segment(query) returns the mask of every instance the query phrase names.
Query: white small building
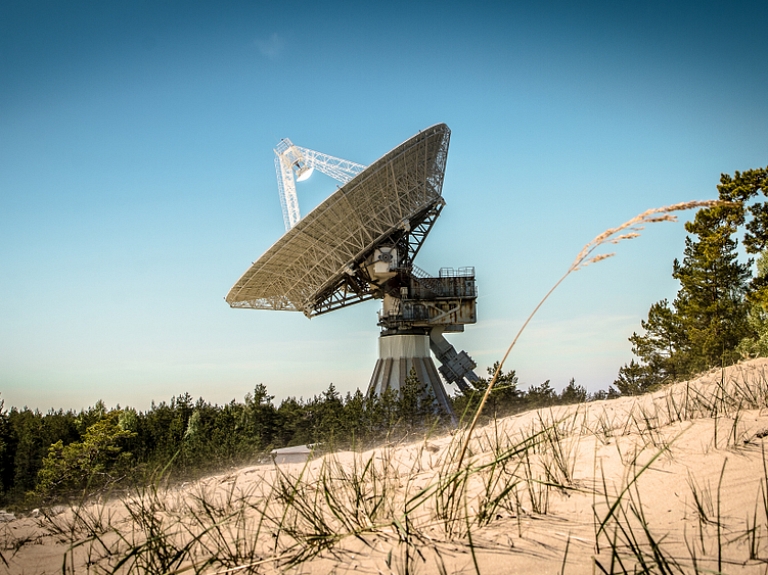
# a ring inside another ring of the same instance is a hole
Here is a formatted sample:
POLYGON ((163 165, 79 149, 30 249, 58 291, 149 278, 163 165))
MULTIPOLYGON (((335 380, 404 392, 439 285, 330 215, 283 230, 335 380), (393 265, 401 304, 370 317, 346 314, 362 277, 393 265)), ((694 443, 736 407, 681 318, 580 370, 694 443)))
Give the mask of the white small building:
POLYGON ((276 449, 272 450, 270 454, 275 464, 304 463, 310 459, 314 450, 315 444, 276 449))

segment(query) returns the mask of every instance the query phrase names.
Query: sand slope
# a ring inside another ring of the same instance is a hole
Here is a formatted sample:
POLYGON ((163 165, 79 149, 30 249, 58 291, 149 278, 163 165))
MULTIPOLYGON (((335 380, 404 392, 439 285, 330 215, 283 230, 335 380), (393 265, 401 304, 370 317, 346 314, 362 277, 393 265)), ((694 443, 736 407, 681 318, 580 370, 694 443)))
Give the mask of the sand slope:
POLYGON ((471 441, 469 460, 458 469, 455 460, 462 434, 398 442, 366 453, 335 453, 303 465, 255 466, 178 487, 151 489, 121 499, 50 511, 38 517, 21 517, 1 524, 3 569, 12 573, 112 572, 159 573, 349 573, 566 573, 679 572, 768 573, 768 475, 764 444, 768 438, 768 360, 760 359, 708 374, 646 396, 538 410, 503 419, 479 429, 471 441))

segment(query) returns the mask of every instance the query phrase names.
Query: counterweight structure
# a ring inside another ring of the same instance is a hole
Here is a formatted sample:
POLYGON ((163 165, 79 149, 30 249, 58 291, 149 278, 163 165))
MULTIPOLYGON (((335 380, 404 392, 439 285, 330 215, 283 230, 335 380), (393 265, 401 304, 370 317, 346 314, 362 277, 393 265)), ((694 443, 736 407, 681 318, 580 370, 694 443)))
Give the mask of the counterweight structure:
POLYGON ((475 363, 465 351, 457 352, 443 334, 463 331, 465 325, 476 322, 476 289, 474 268, 442 268, 436 278, 419 269, 413 262, 445 204, 441 195, 450 134, 448 127, 441 123, 419 133, 367 167, 295 146, 288 140, 282 140, 275 150, 279 188, 288 232, 248 269, 227 295, 226 301, 235 308, 301 311, 309 318, 373 298, 383 300, 377 323, 381 328, 378 360, 369 384, 369 393, 381 394, 389 389, 400 390, 413 369, 422 385, 424 396, 434 402, 435 409, 452 415, 450 403, 429 351, 440 361, 439 374, 466 392, 475 379, 475 363), (346 183, 304 218, 300 220, 294 181, 301 181, 314 168, 346 183))

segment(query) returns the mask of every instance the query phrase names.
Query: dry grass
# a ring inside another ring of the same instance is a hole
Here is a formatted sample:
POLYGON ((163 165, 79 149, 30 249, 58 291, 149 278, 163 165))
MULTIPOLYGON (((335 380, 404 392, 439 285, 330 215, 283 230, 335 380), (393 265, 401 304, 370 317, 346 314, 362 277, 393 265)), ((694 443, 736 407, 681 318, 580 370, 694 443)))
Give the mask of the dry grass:
POLYGON ((4 553, 11 572, 118 573, 319 573, 357 571, 376 573, 507 573, 511 569, 575 573, 761 573, 768 569, 768 469, 763 442, 768 433, 766 360, 759 360, 645 396, 539 410, 496 421, 481 428, 469 442, 467 461, 458 466, 458 451, 467 442, 464 433, 369 451, 331 454, 303 465, 249 467, 231 475, 210 477, 183 487, 152 485, 120 500, 86 503, 35 520, 34 537, 15 540, 6 532, 4 553), (33 568, 32 557, 42 550, 56 551, 58 559, 33 568))

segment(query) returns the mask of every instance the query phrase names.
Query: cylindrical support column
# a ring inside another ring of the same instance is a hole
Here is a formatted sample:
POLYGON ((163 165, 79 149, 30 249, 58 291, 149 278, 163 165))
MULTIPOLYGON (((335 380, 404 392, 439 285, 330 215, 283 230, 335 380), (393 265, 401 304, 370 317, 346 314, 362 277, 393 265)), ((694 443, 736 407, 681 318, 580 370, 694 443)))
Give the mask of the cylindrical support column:
POLYGON ((379 358, 374 369, 367 393, 379 395, 391 389, 400 392, 413 368, 417 377, 424 387, 424 399, 433 398, 435 405, 435 410, 445 413, 453 417, 453 411, 442 381, 436 368, 430 353, 430 337, 426 334, 380 335, 379 340, 379 358))

